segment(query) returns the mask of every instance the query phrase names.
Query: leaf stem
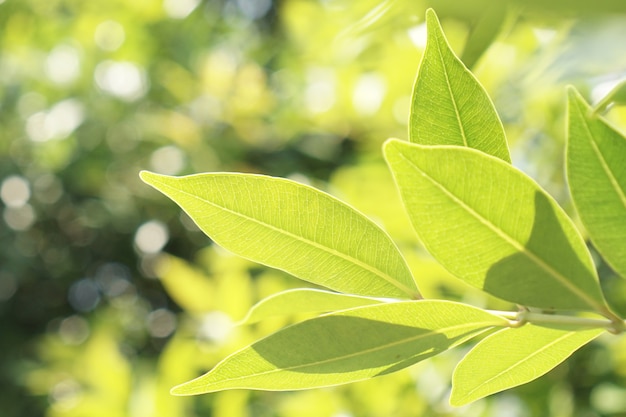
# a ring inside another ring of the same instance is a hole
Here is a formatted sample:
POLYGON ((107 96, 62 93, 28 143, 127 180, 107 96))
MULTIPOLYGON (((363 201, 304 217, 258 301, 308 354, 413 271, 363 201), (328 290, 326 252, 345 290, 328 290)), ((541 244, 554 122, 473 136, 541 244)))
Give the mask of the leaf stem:
POLYGON ((518 327, 528 322, 535 324, 552 324, 569 325, 586 328, 605 328, 610 332, 616 334, 620 333, 626 330, 626 323, 620 319, 618 321, 606 319, 599 319, 564 315, 537 313, 526 310, 522 310, 517 312, 511 311, 502 311, 486 310, 492 314, 498 315, 506 319, 511 321, 511 327, 518 327))

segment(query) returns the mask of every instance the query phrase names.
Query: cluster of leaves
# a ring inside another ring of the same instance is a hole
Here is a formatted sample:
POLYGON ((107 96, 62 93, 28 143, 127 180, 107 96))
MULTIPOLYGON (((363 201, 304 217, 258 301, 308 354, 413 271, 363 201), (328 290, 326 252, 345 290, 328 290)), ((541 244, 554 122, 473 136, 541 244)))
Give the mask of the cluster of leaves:
MULTIPOLYGON (((537 378, 551 370, 579 348, 605 332, 622 333, 625 322, 606 305, 592 258, 579 231, 553 198, 524 173, 512 166, 502 125, 484 89, 450 49, 434 12, 427 12, 428 42, 413 93, 408 142, 391 139, 384 144, 384 154, 417 235, 434 258, 460 279, 492 295, 520 305, 518 312, 495 312, 452 301, 421 299, 414 277, 396 246, 382 229, 354 209, 321 191, 289 180, 249 174, 215 173, 175 178, 142 171, 141 178, 179 204, 207 235, 220 245, 241 256, 283 271, 334 291, 303 289, 280 293, 258 304, 248 315, 247 322, 292 312, 319 312, 319 316, 285 328, 231 355, 203 376, 174 388, 173 394, 190 395, 235 388, 289 390, 329 386, 370 378, 402 369, 480 335, 485 335, 456 367, 450 403, 458 406, 537 378)), ((616 272, 626 277, 626 194, 626 140, 591 109, 576 91, 570 88, 567 169, 569 185, 577 210, 595 246, 616 272)))

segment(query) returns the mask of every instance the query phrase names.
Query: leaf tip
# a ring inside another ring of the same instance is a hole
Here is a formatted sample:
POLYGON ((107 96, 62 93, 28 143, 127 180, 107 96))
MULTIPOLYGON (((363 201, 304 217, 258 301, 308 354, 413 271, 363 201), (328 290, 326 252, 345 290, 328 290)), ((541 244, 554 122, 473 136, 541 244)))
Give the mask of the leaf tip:
POLYGON ((152 180, 158 175, 154 173, 146 170, 143 170, 139 172, 139 176, 142 181, 147 184, 151 184, 152 180))
POLYGON ((427 28, 427 33, 430 34, 441 33, 442 31, 440 22, 438 17, 434 9, 430 8, 426 11, 425 17, 427 28))
POLYGON ((170 389, 170 395, 177 396, 187 396, 195 394, 187 388, 188 383, 190 382, 186 382, 175 386, 170 389))
POLYGON ((389 138, 383 143, 383 147, 382 147, 384 156, 385 155, 387 155, 394 150, 398 148, 398 144, 403 141, 393 138, 389 138))
POLYGON ((185 384, 183 384, 172 387, 170 390, 170 395, 176 396, 180 396, 184 395, 183 390, 180 388, 185 384))
POLYGON ((449 404, 454 407, 461 407, 466 405, 474 401, 474 400, 470 399, 465 395, 461 394, 457 391, 455 390, 454 383, 453 385, 449 400, 449 404))
POLYGON ((577 89, 572 85, 567 85, 566 88, 567 95, 568 99, 570 102, 581 98, 581 96, 577 89))

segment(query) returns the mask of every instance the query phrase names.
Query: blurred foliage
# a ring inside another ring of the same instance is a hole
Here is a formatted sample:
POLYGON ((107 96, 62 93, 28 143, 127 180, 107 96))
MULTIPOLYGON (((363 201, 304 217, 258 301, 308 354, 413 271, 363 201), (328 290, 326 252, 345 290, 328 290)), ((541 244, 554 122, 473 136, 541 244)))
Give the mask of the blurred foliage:
MULTIPOLYGON (((626 7, 622 1, 505 1, 495 7, 490 1, 312 0, 91 0, 0 0, 0 240, 0 375, 2 416, 170 416, 454 416, 614 416, 626 414, 626 347, 624 338, 602 340, 579 352, 573 359, 539 381, 456 410, 446 404, 452 365, 463 352, 451 352, 403 372, 344 387, 291 393, 233 391, 193 398, 172 398, 168 389, 207 370, 228 353, 297 319, 276 318, 247 327, 232 327, 258 299, 303 284, 279 272, 267 270, 216 249, 175 206, 139 182, 137 172, 144 167, 167 175, 219 170, 257 172, 297 179, 327 190, 352 204, 385 226, 409 258, 424 294, 499 308, 508 307, 457 282, 431 260, 415 240, 380 155, 379 146, 387 137, 405 137, 410 91, 425 41, 424 10, 430 6, 437 10, 453 46, 484 83, 504 121, 515 164, 533 176, 568 208, 562 175, 564 84, 574 83, 595 103, 626 77, 626 7)), ((600 264, 603 284, 617 309, 626 313, 625 284, 600 264)), ((608 117, 619 126, 626 125, 625 108, 609 108, 608 117)))

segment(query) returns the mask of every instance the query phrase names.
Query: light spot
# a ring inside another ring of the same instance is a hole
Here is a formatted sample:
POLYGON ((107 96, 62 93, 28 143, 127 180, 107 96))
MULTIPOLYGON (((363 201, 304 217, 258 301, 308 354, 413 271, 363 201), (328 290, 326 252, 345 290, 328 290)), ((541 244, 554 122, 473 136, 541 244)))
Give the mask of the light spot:
POLYGON ((408 34, 410 39, 415 46, 422 50, 426 48, 427 38, 427 29, 425 21, 424 23, 414 26, 408 29, 408 34))
POLYGON ((392 109, 392 113, 395 119, 399 124, 404 125, 408 125, 409 115, 410 115, 411 97, 409 96, 403 96, 395 99, 392 109))
POLYGON ((34 197, 39 201, 46 204, 52 204, 59 200, 63 193, 63 187, 61 181, 55 176, 51 174, 43 174, 34 181, 34 197))
POLYGON ((78 51, 74 47, 67 45, 59 45, 52 50, 47 56, 45 64, 45 72, 47 77, 56 84, 65 85, 69 84, 78 78, 80 74, 80 59, 78 51))
POLYGON ((99 304, 101 297, 96 283, 90 279, 86 278, 73 283, 69 290, 68 299, 71 306, 76 310, 82 312, 87 312, 93 310, 99 304))
POLYGON ((74 315, 65 319, 60 323, 58 333, 62 342, 68 345, 78 345, 83 343, 89 337, 90 331, 88 322, 80 316, 74 315))
POLYGON ((158 221, 150 221, 141 225, 137 230, 134 240, 137 249, 145 254, 156 254, 165 246, 169 239, 169 233, 167 227, 162 223, 158 221))
POLYGON ((124 27, 118 22, 112 20, 108 20, 99 24, 96 28, 94 35, 94 40, 97 46, 103 50, 112 52, 120 48, 123 44, 126 37, 124 27))
POLYGON ((147 91, 147 79, 144 71, 134 64, 129 62, 123 61, 119 62, 107 60, 98 64, 95 70, 95 77, 96 83, 100 89, 109 94, 126 101, 133 101, 143 96, 147 91))
POLYGON ((603 414, 610 414, 621 413, 626 407, 626 390, 622 387, 611 383, 605 382, 606 383, 599 384, 593 388, 590 399, 594 409, 603 414))
POLYGON ((556 37, 557 31, 553 29, 545 28, 533 28, 532 31, 539 44, 544 45, 548 44, 556 37))
POLYGON ((363 116, 369 116, 375 114, 379 109, 382 103, 386 93, 386 86, 385 81, 380 75, 373 73, 361 75, 356 83, 353 94, 353 105, 356 111, 363 116))
POLYGON ((224 313, 219 311, 215 311, 205 315, 198 330, 198 338, 202 340, 207 340, 219 344, 225 342, 233 331, 234 325, 230 317, 224 313))
POLYGON ((63 139, 70 135, 84 121, 84 107, 77 99, 68 99, 60 102, 55 105, 48 111, 43 111, 35 113, 28 118, 26 124, 26 131, 30 139, 34 142, 45 142, 51 140, 63 139))
POLYGON ((74 408, 79 404, 81 397, 81 387, 74 379, 65 379, 53 386, 50 391, 49 396, 52 407, 55 411, 64 413, 74 408))
POLYGON ((336 100, 336 81, 334 72, 330 69, 318 68, 312 68, 307 75, 307 86, 305 90, 304 99, 305 105, 309 112, 315 114, 326 112, 332 108, 336 100))
POLYGON ((14 207, 6 207, 3 213, 4 220, 9 227, 14 230, 19 231, 23 231, 27 230, 32 226, 36 219, 36 216, 34 210, 30 204, 26 204, 18 208, 14 207))
POLYGON ((159 338, 164 338, 173 333, 176 328, 177 323, 176 320, 176 316, 170 311, 166 309, 157 309, 149 314, 147 318, 147 325, 149 333, 154 337, 159 338))
POLYGON ((129 280, 130 278, 130 273, 127 267, 121 263, 110 262, 99 267, 96 273, 95 279, 103 294, 110 299, 116 298, 133 291, 132 285, 129 280))
POLYGON ((199 0, 164 0, 163 5, 164 10, 169 17, 176 19, 184 19, 196 9, 200 2, 199 0))
POLYGON ((15 175, 5 179, 0 187, 0 197, 6 206, 17 208, 22 207, 27 203, 30 198, 31 194, 29 182, 25 178, 15 175))
POLYGON ((165 146, 154 151, 151 156, 150 163, 152 169, 158 173, 166 175, 174 175, 180 172, 184 168, 185 162, 185 155, 180 149, 175 146, 165 146))

